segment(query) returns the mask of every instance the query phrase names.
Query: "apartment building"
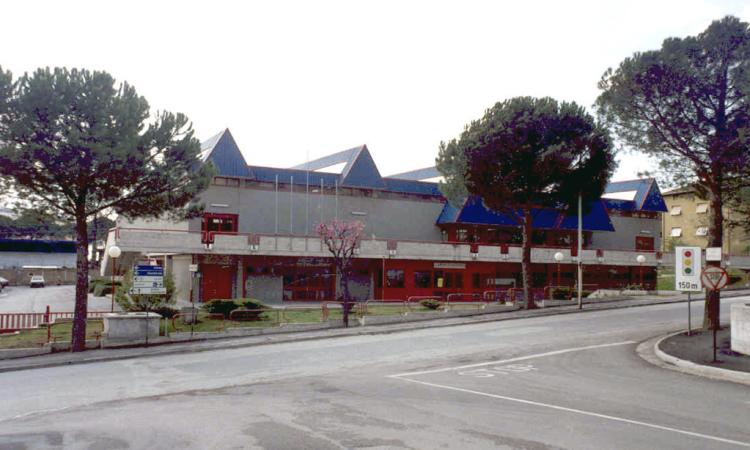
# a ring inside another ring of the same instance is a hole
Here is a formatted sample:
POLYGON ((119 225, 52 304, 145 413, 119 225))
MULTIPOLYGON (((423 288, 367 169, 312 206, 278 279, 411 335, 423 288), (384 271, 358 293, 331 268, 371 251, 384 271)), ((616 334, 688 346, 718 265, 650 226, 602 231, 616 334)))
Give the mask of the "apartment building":
MULTIPOLYGON (((662 251, 670 251, 676 246, 680 245, 697 246, 705 249, 708 243, 709 219, 710 205, 708 200, 701 198, 694 188, 690 187, 674 189, 664 193, 663 197, 667 208, 667 213, 663 214, 662 233, 664 237, 662 251)), ((742 229, 725 225, 724 232, 723 253, 727 255, 750 255, 750 235, 742 229)), ((732 217, 732 212, 727 207, 724 212, 726 217, 732 217)))

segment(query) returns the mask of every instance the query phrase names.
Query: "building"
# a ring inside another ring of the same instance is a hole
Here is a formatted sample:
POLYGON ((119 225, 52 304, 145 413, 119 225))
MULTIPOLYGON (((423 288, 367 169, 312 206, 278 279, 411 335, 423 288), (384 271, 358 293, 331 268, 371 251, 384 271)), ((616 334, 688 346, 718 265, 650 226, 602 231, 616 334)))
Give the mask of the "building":
MULTIPOLYGON (((706 247, 708 243, 709 220, 710 205, 708 201, 700 197, 694 188, 690 187, 672 189, 663 195, 668 211, 663 217, 662 226, 662 235, 664 236, 663 251, 670 251, 678 245, 706 247)), ((750 255, 750 234, 742 229, 729 226, 725 224, 724 230, 723 253, 727 255, 741 256, 750 255)), ((732 217, 732 212, 728 209, 724 210, 725 217, 732 217)))
POLYGON ((50 240, 12 239, 0 239, 0 276, 9 280, 12 285, 23 285, 28 283, 31 275, 44 275, 47 284, 66 284, 75 282, 76 253, 75 242, 71 241, 50 240))
MULTIPOLYGON (((349 291, 358 299, 405 300, 422 296, 439 296, 453 299, 484 298, 520 285, 520 233, 510 218, 488 210, 475 198, 456 208, 447 203, 432 180, 438 175, 434 167, 382 177, 367 147, 360 146, 289 168, 275 168, 247 165, 228 129, 203 143, 202 160, 213 162, 219 171, 209 188, 200 195, 206 207, 203 217, 180 223, 157 221, 120 222, 109 234, 107 246, 116 244, 121 248, 120 267, 129 267, 141 254, 162 261, 174 276, 179 298, 201 301, 216 298, 253 297, 271 303, 293 300, 335 300, 338 288, 331 258, 314 232, 315 224, 335 218, 363 221, 366 233, 357 250, 349 291)), ((609 184, 603 199, 593 202, 584 217, 583 259, 585 289, 643 284, 652 289, 655 283, 655 267, 661 262, 660 215, 666 209, 655 180, 647 179, 609 184), (637 262, 638 254, 646 257, 642 265, 637 262)), ((555 284, 573 286, 576 257, 576 218, 574 212, 539 207, 534 213, 533 282, 538 291, 555 284), (553 258, 558 251, 564 255, 560 266, 553 258)), ((102 274, 112 268, 105 253, 102 274)))

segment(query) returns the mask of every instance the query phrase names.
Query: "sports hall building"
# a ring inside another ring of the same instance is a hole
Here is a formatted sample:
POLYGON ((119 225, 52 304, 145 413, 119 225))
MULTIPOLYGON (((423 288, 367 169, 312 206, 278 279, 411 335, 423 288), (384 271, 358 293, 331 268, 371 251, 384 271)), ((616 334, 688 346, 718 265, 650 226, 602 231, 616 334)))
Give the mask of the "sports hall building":
MULTIPOLYGON (((203 143, 201 157, 204 163, 212 162, 219 172, 201 198, 206 208, 202 217, 183 222, 119 220, 108 236, 107 246, 116 245, 123 251, 117 266, 128 267, 145 255, 164 264, 176 282, 179 299, 201 301, 219 298, 253 297, 266 302, 334 300, 339 286, 330 256, 315 233, 315 224, 333 219, 358 220, 365 224, 364 236, 356 249, 349 290, 356 299, 401 300, 419 296, 438 296, 452 300, 488 298, 521 285, 521 231, 509 217, 487 210, 478 199, 471 198, 461 207, 450 206, 438 190, 434 167, 382 177, 366 145, 285 169, 248 165, 228 129, 203 143)), ((576 253, 576 215, 562 210, 540 208, 534 211, 532 260, 533 284, 537 291, 559 284, 574 286, 577 257, 583 258, 585 290, 641 285, 653 290, 661 257, 661 214, 667 210, 656 182, 652 178, 610 183, 601 199, 592 203, 583 220, 584 238, 582 255, 576 253), (564 256, 559 265, 553 257, 559 251, 564 256)), ((105 254, 101 272, 109 272, 113 266, 105 254)))

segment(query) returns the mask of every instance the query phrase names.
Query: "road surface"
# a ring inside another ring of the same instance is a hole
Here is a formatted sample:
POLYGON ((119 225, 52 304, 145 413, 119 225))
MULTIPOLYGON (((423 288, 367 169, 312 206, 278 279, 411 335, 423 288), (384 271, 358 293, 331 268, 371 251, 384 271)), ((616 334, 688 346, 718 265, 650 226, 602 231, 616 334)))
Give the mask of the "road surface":
MULTIPOLYGON (((686 305, 682 303, 410 331, 383 335, 358 336, 0 373, 0 448, 303 448, 307 449, 386 448, 655 449, 750 448, 750 389, 746 386, 695 377, 653 366, 635 354, 636 342, 685 325, 686 305)), ((730 302, 748 301, 748 297, 723 301, 725 318, 730 302)), ((701 317, 701 302, 694 303, 693 317, 701 317)))

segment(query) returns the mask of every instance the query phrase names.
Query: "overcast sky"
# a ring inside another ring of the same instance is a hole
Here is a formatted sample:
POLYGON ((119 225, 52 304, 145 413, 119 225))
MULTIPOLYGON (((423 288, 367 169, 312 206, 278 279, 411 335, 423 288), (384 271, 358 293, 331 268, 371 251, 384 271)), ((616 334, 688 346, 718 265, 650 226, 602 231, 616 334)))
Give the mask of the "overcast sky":
MULTIPOLYGON (((703 31, 712 21, 730 13, 750 22, 750 2, 737 0, 715 1, 556 1, 418 2, 396 1, 289 2, 154 1, 98 1, 2 2, 0 65, 17 75, 41 66, 63 66, 105 70, 134 85, 155 109, 186 112, 201 140, 229 127, 249 164, 286 167, 361 144, 367 144, 383 175, 433 165, 439 142, 458 136, 466 123, 478 118, 497 101, 520 95, 549 96, 590 106, 598 94, 596 84, 604 70, 636 51, 658 48, 666 37, 692 35, 703 31)), ((643 157, 626 156, 613 179, 630 179, 648 163, 643 157)))

